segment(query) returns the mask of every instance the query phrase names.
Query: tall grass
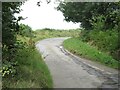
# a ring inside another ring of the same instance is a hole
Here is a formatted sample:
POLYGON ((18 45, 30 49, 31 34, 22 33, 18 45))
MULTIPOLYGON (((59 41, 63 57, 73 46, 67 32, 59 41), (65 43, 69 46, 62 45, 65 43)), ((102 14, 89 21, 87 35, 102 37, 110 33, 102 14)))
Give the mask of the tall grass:
POLYGON ((29 42, 30 38, 26 37, 21 37, 23 36, 18 35, 18 40, 22 41, 24 44, 23 43, 21 47, 19 43, 19 45, 20 49, 19 47, 17 53, 15 53, 15 56, 16 66, 14 66, 15 70, 16 70, 14 74, 10 75, 5 75, 7 76, 3 77, 3 88, 52 88, 53 86, 52 78, 50 74, 49 70, 47 66, 42 58, 40 54, 34 46, 30 44, 29 46, 29 42))
POLYGON ((3 87, 6 88, 4 87, 15 88, 52 88, 53 86, 52 79, 49 71, 48 68, 43 60, 41 56, 37 50, 30 47, 25 48, 20 50, 19 51, 16 55, 16 58, 15 58, 17 62, 16 70, 17 70, 15 75, 14 76, 4 77, 3 80, 3 87))

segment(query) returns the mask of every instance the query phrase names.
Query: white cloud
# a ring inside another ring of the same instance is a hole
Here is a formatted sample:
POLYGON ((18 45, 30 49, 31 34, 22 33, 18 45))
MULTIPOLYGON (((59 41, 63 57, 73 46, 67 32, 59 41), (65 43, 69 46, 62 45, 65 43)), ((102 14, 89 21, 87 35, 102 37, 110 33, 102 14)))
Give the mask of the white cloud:
POLYGON ((22 20, 21 23, 26 24, 27 24, 33 28, 34 30, 37 29, 47 28, 60 29, 72 29, 79 28, 79 25, 81 24, 75 24, 71 22, 67 23, 69 22, 64 21, 64 17, 62 13, 62 12, 56 10, 53 8, 57 5, 52 1, 51 3, 47 4, 46 5, 46 0, 42 0, 41 6, 39 7, 37 6, 37 2, 40 0, 28 0, 25 4, 21 6, 21 10, 22 8, 23 10, 19 15, 23 16, 24 17, 29 17, 25 20, 22 20))

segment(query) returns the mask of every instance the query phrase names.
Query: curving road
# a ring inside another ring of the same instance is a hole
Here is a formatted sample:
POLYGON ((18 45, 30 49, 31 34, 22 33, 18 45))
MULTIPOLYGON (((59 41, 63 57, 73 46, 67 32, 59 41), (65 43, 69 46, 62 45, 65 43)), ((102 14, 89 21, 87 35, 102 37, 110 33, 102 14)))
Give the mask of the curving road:
POLYGON ((101 65, 98 63, 97 63, 87 60, 80 58, 72 54, 65 50, 64 49, 62 46, 62 42, 66 39, 70 38, 68 37, 63 37, 59 38, 53 38, 45 39, 41 41, 36 44, 37 49, 39 50, 43 57, 50 70, 51 74, 53 78, 54 86, 54 88, 100 88, 98 87, 105 88, 117 88, 118 86, 118 74, 117 70, 112 69, 101 65))

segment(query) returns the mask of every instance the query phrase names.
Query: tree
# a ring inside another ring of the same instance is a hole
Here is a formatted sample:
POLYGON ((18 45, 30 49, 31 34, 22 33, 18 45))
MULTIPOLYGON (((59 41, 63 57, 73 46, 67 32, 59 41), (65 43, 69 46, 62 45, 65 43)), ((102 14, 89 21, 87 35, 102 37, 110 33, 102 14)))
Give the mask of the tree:
POLYGON ((13 52, 15 52, 16 35, 18 31, 19 33, 19 27, 18 22, 21 18, 22 17, 17 18, 19 19, 15 18, 14 14, 17 13, 21 12, 20 11, 19 7, 23 4, 20 2, 3 2, 2 5, 2 44, 3 54, 3 58, 4 60, 8 60, 8 61, 12 60, 13 56, 13 52), (7 58, 6 56, 7 53, 7 58))
MULTIPOLYGON (((93 18, 96 17, 101 16, 101 15, 105 17, 105 22, 104 29, 107 29, 115 27, 115 25, 118 25, 119 21, 118 17, 119 13, 120 6, 119 2, 113 3, 112 1, 111 3, 109 2, 104 3, 100 2, 102 3, 98 2, 88 2, 90 3, 86 2, 61 2, 57 8, 57 10, 60 10, 63 14, 65 18, 65 20, 69 22, 70 21, 77 23, 80 22, 83 28, 84 27, 86 29, 90 29, 88 30, 92 29, 92 25, 91 21, 93 21, 93 18)), ((97 21, 97 18, 96 19, 97 21)))
POLYGON ((14 15, 15 13, 19 13, 21 11, 19 7, 23 4, 20 2, 3 2, 2 5, 2 75, 3 77, 7 75, 11 75, 11 74, 15 73, 15 69, 16 61, 14 58, 15 58, 18 47, 19 46, 16 38, 19 31, 19 27, 18 22, 19 21, 23 18, 21 17, 16 18, 14 15))
POLYGON ((30 26, 24 24, 20 24, 20 29, 19 27, 20 31, 19 34, 23 36, 29 37, 33 37, 33 33, 32 35, 33 32, 30 26))

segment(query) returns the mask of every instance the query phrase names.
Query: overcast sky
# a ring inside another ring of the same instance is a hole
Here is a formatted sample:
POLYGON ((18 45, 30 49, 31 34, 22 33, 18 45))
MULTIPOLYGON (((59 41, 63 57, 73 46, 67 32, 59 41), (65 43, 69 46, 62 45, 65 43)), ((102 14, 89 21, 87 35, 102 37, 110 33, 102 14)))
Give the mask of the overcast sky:
POLYGON ((46 0, 41 0, 42 2, 40 7, 37 6, 37 2, 40 0, 28 0, 25 4, 21 6, 21 9, 23 9, 23 11, 21 11, 20 15, 24 17, 29 17, 25 20, 22 20, 20 23, 26 24, 32 27, 33 30, 38 29, 46 28, 59 29, 74 29, 79 28, 79 25, 81 24, 75 24, 71 22, 67 23, 69 22, 64 21, 64 17, 62 13, 63 12, 58 11, 55 9, 53 8, 55 7, 59 4, 55 4, 54 1, 56 0, 52 0, 52 2, 48 4, 46 4, 46 0))

